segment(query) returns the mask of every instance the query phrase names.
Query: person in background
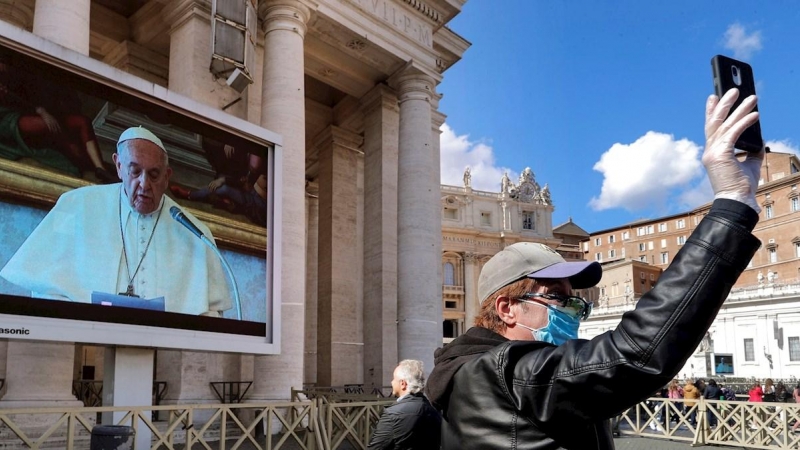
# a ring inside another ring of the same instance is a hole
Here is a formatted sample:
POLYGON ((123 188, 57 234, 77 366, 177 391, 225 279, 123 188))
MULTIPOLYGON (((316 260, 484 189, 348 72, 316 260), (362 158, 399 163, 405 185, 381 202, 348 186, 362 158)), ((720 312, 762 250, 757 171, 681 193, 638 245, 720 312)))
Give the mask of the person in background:
POLYGON ((774 381, 770 378, 766 378, 763 390, 763 401, 768 402, 776 402, 776 390, 774 385, 774 381))
MULTIPOLYGON (((792 395, 793 399, 795 403, 800 403, 800 384, 797 384, 793 390, 792 395)), ((800 429, 800 420, 797 420, 792 427, 791 431, 796 433, 798 429, 799 427, 800 429)))
POLYGON ((368 450, 438 450, 440 446, 441 416, 431 405, 422 393, 425 381, 422 362, 417 360, 402 360, 395 369, 391 383, 392 394, 398 398, 396 403, 385 408, 369 443, 368 450))
MULTIPOLYGON (((652 430, 663 431, 662 425, 663 423, 663 413, 666 402, 665 401, 648 399, 646 402, 646 406, 653 412, 653 420, 650 421, 649 425, 652 430)), ((657 399, 665 398, 665 387, 656 391, 651 397, 657 399)))
MULTIPOLYGON (((748 393, 749 397, 748 400, 749 402, 762 403, 763 401, 764 393, 761 385, 758 381, 754 381, 748 393)), ((750 421, 749 425, 752 430, 758 429, 758 425, 754 421, 750 421)), ((759 419, 763 418, 763 411, 758 410, 756 415, 759 419)))
POLYGON ((759 402, 759 403, 764 401, 764 392, 759 382, 755 381, 748 392, 749 397, 748 400, 750 402, 759 402))
POLYGON ((694 380, 688 379, 683 389, 684 395, 684 403, 686 410, 689 414, 688 418, 689 422, 692 426, 696 426, 696 419, 697 411, 696 407, 697 401, 701 396, 699 389, 695 385, 694 380))
POLYGON ((783 381, 779 381, 775 387, 775 397, 777 402, 787 402, 791 397, 791 393, 789 393, 783 381))
POLYGON ((678 382, 676 378, 670 381, 668 388, 668 398, 674 401, 670 408, 672 412, 670 420, 677 423, 679 420, 679 414, 673 411, 683 412, 683 403, 684 393, 682 388, 678 382))
MULTIPOLYGON (((703 393, 703 398, 709 400, 719 400, 722 395, 721 391, 718 386, 715 380, 711 379, 708 383, 703 393)), ((717 416, 712 412, 713 408, 719 411, 719 403, 713 403, 708 405, 707 416, 707 422, 709 427, 715 427, 717 424, 717 416)))
POLYGON ((700 393, 701 397, 705 394, 706 384, 703 378, 695 380, 695 385, 696 387, 700 393))

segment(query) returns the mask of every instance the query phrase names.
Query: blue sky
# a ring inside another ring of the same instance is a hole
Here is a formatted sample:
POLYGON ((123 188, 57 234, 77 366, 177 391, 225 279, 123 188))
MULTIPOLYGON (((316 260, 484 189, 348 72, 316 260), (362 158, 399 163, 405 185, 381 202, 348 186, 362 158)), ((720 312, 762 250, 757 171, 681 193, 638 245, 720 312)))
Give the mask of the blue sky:
POLYGON ((590 233, 642 218, 651 218, 683 211, 713 199, 700 160, 704 143, 703 127, 705 99, 713 92, 710 59, 719 53, 749 62, 755 71, 764 138, 774 150, 798 153, 800 142, 800 7, 793 1, 678 1, 668 2, 614 1, 468 0, 462 12, 447 25, 473 44, 461 60, 447 71, 438 91, 444 95, 439 108, 448 116, 442 132, 442 184, 460 185, 465 166, 471 166, 473 188, 497 192, 504 170, 514 179, 525 167, 532 168, 540 185, 549 184, 556 209, 552 220, 555 226, 570 218, 590 233))

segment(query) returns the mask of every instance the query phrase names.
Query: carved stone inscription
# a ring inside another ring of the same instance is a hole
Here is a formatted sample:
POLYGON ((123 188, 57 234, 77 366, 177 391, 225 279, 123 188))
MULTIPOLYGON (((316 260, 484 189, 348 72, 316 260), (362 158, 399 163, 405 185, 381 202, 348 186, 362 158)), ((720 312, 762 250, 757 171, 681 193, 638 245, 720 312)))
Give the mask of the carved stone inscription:
POLYGON ((389 0, 349 0, 349 2, 400 31, 428 48, 432 48, 432 28, 414 16, 407 10, 389 0))
POLYGON ((475 247, 482 247, 500 249, 500 243, 498 242, 475 239, 471 238, 447 236, 445 235, 442 239, 446 242, 469 245, 475 247))

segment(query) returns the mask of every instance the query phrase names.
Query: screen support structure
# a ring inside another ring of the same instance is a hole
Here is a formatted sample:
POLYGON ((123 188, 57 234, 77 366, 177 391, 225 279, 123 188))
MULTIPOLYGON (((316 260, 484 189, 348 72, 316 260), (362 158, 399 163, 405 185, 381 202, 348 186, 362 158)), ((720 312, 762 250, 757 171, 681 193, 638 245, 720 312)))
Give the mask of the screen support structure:
MULTIPOLYGON (((152 406, 152 397, 155 350, 150 348, 120 347, 106 347, 104 357, 103 398, 103 406, 152 406)), ((138 421, 135 450, 143 450, 150 449, 152 432, 139 418, 138 421)), ((123 411, 102 413, 102 424, 115 425, 127 414, 123 411)))

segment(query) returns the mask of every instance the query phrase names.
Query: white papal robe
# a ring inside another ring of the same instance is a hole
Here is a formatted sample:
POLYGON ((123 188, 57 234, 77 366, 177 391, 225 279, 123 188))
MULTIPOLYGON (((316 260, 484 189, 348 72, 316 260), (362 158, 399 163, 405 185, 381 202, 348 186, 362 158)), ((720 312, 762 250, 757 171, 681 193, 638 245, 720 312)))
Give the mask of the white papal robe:
MULTIPOLYGON (((37 294, 79 302, 90 303, 93 290, 113 294, 126 291, 131 276, 136 272, 133 282, 134 293, 143 298, 165 297, 166 311, 197 315, 228 310, 232 304, 228 281, 217 257, 202 241, 170 216, 169 211, 176 203, 165 195, 158 211, 143 216, 132 209, 119 184, 79 188, 65 193, 0 272, 3 278, 37 294), (125 263, 121 225, 124 231, 127 267, 125 263), (155 231, 148 248, 147 244, 154 227, 155 231), (137 273, 136 267, 141 258, 141 264, 137 273)), ((209 239, 213 238, 208 228, 189 213, 183 211, 209 239)))

